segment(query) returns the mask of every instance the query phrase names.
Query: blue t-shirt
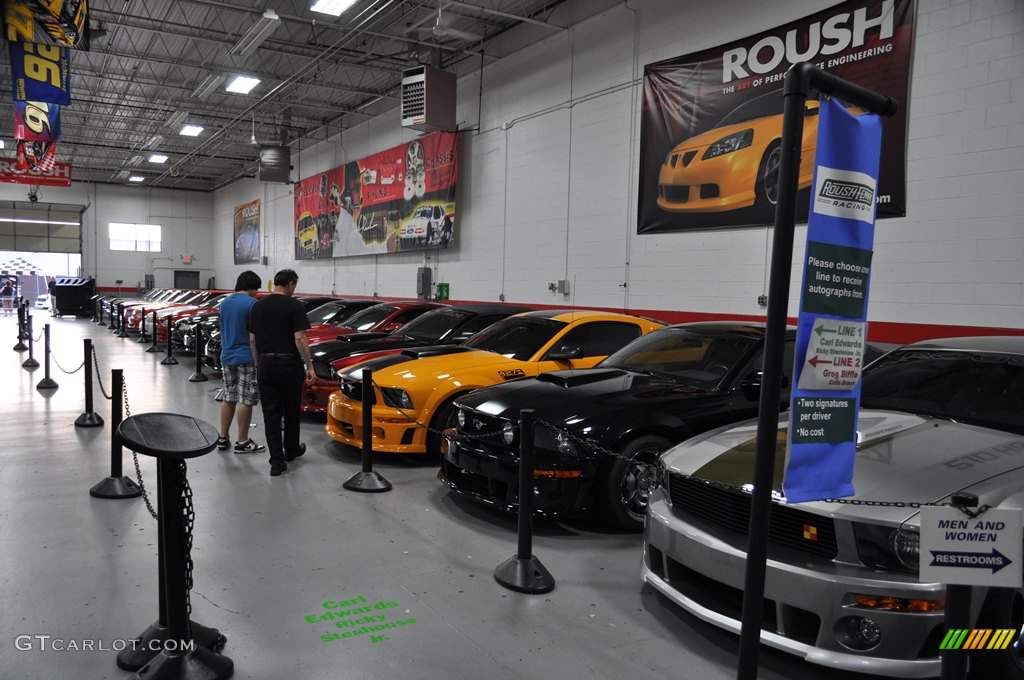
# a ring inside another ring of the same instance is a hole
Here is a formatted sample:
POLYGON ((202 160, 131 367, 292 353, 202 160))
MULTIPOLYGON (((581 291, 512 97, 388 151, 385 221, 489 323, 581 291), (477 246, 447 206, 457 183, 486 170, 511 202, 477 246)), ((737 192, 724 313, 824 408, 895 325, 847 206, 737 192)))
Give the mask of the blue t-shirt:
POLYGON ((237 292, 230 295, 221 302, 220 309, 220 321, 222 349, 221 354, 221 364, 232 366, 255 363, 251 351, 247 323, 249 312, 256 299, 244 293, 237 292))

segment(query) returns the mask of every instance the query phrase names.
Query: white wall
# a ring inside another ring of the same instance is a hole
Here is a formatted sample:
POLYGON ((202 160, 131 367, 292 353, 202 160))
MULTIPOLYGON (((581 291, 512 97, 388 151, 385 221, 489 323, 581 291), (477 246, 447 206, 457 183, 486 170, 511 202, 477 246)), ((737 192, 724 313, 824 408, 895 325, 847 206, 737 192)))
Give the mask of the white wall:
MULTIPOLYGON (((205 287, 208 279, 216 273, 212 252, 212 212, 214 200, 213 193, 74 182, 71 187, 41 187, 39 192, 40 202, 83 205, 88 206, 82 216, 82 274, 96 277, 98 287, 115 287, 117 278, 123 280, 125 287, 132 288, 148 273, 154 274, 157 287, 170 287, 173 281, 173 270, 199 270, 200 285, 205 287), (145 253, 109 251, 108 225, 111 221, 162 225, 162 252, 145 253), (181 255, 195 255, 194 264, 186 265, 181 262, 181 255)), ((27 185, 0 184, 0 200, 27 201, 27 185)))
MULTIPOLYGON (((723 0, 713 5, 665 0, 635 1, 635 14, 622 4, 484 69, 482 105, 478 110, 479 73, 459 79, 459 127, 481 126, 461 135, 457 246, 448 252, 347 258, 311 263, 293 261, 292 201, 288 187, 243 181, 215 193, 213 247, 219 282, 226 286, 242 268, 232 265, 231 220, 233 205, 263 197, 269 261, 262 274, 293 266, 299 273, 301 291, 413 297, 417 266, 434 266, 436 281, 449 281, 453 299, 522 302, 760 316, 756 297, 766 290, 768 227, 642 236, 635 233, 638 165, 639 85, 643 64, 708 48, 776 26, 835 4, 830 0, 766 0, 755 5, 743 0, 723 0), (571 298, 547 291, 547 283, 565 277, 575 284, 571 298)), ((878 221, 869 318, 881 322, 1024 328, 1024 0, 920 0, 911 90, 908 159, 908 218, 878 221)), ((396 109, 302 153, 294 177, 304 177, 413 138, 417 134, 400 128, 396 109)), ((800 262, 806 231, 798 227, 794 262, 800 262)), ((794 266, 791 311, 795 315, 799 269, 794 266)))

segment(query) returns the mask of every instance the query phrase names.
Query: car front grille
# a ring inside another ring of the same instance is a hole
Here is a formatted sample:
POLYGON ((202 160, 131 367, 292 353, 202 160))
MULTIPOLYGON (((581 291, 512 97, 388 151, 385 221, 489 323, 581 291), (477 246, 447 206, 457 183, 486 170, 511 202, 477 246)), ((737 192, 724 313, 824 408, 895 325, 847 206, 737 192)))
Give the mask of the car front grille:
MULTIPOLYGON (((354 401, 361 402, 363 394, 363 386, 362 382, 358 380, 344 379, 340 385, 340 391, 348 398, 354 401)), ((375 394, 371 391, 371 404, 376 404, 375 394)))
POLYGON ((690 187, 687 185, 682 185, 682 186, 666 184, 662 186, 663 193, 666 200, 675 203, 686 203, 689 199, 689 191, 690 187))
POLYGON ((465 425, 456 427, 456 432, 460 435, 466 435, 474 439, 474 445, 479 447, 501 458, 514 459, 517 455, 517 450, 504 444, 502 437, 502 428, 507 421, 475 411, 464 409, 465 419, 465 425))
MULTIPOLYGON (((669 489, 674 514, 683 518, 694 517, 720 528, 736 537, 746 537, 748 533, 751 496, 746 493, 728 490, 672 472, 669 481, 669 489)), ((775 503, 771 509, 769 529, 769 547, 780 548, 809 557, 831 560, 837 556, 837 544, 834 522, 830 519, 781 504, 775 503)))

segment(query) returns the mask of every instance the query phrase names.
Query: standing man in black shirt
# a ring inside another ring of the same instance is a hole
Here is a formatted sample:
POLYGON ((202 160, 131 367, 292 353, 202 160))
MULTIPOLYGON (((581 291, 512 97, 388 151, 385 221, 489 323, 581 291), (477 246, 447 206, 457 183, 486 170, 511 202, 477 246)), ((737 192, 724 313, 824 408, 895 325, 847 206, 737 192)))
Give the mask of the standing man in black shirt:
POLYGON ((297 286, 298 276, 294 270, 286 269, 275 274, 273 293, 253 303, 249 316, 248 327, 251 348, 258 370, 257 376, 271 467, 270 476, 278 476, 288 469, 287 463, 304 454, 307 446, 299 441, 301 395, 304 381, 311 383, 315 377, 306 332, 310 324, 303 306, 292 297, 297 286))

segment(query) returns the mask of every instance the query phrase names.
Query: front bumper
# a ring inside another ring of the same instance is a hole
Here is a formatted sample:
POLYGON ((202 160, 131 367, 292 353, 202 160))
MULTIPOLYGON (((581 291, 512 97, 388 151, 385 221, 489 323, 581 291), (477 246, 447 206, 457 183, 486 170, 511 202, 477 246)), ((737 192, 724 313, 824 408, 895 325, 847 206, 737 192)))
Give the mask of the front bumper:
MULTIPOLYGON (((849 603, 853 594, 868 594, 915 599, 941 599, 945 592, 942 584, 918 583, 911 574, 903 575, 836 563, 824 564, 785 562, 769 558, 767 566, 761 636, 761 643, 803 657, 806 661, 831 668, 895 677, 915 678, 936 677, 941 672, 937 649, 944 629, 942 611, 925 613, 868 610, 849 603), (857 652, 840 643, 846 619, 862 615, 876 622, 881 632, 880 642, 870 650, 857 652)), ((704 528, 698 520, 685 521, 676 516, 661 491, 651 497, 646 524, 642 574, 644 580, 682 608, 706 622, 738 634, 746 563, 746 553, 704 528)))
MULTIPOLYGON (((449 488, 473 500, 507 512, 517 511, 519 502, 518 461, 510 456, 493 453, 482 447, 465 443, 466 439, 459 439, 455 445, 448 444, 438 477, 449 488)), ((534 514, 542 516, 556 516, 588 509, 592 502, 593 474, 584 468, 584 474, 577 478, 549 478, 535 477, 533 481, 533 500, 534 514)))
POLYGON ((338 391, 337 381, 329 383, 317 379, 313 384, 308 386, 304 393, 301 407, 303 412, 310 413, 327 413, 328 409, 329 398, 334 392, 338 391))
MULTIPOLYGON (((374 451, 406 454, 415 453, 426 453, 426 430, 420 427, 397 409, 375 405, 372 409, 372 447, 374 451)), ((356 447, 361 447, 363 434, 362 421, 362 404, 345 397, 340 391, 336 391, 329 396, 327 411, 326 433, 334 440, 356 447)), ((423 411, 405 412, 423 423, 428 423, 432 414, 423 411)))

